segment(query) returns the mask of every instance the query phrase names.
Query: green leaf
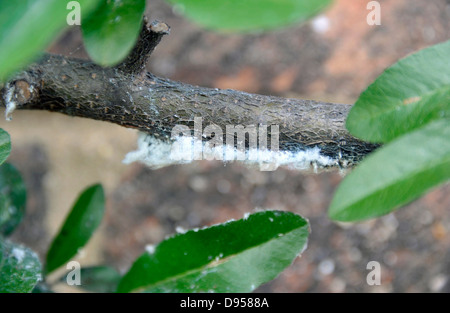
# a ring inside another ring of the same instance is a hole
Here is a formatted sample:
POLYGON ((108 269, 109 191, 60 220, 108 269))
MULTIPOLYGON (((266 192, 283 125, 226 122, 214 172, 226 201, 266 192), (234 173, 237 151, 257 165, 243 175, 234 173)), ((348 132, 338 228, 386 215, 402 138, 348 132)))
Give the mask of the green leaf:
POLYGON ((145 0, 113 0, 107 1, 105 0, 95 13, 85 20, 83 20, 82 27, 85 46, 91 58, 97 63, 104 66, 112 66, 117 64, 127 57, 127 56, 135 44, 142 26, 143 15, 145 10, 145 0))
POLYGON ((415 131, 401 137, 388 144, 364 160, 340 185, 331 203, 329 215, 332 219, 340 221, 355 221, 377 217, 388 213, 420 196, 428 190, 433 187, 450 180, 450 119, 443 119, 431 123, 415 131))
POLYGON ((290 212, 274 211, 266 211, 253 214, 243 219, 175 235, 159 244, 156 248, 148 247, 147 252, 137 259, 128 273, 124 276, 119 284, 118 292, 251 292, 260 285, 273 279, 297 257, 305 249, 309 232, 309 226, 307 221, 301 217, 290 212))
POLYGON ((41 268, 41 264, 37 255, 30 249, 3 239, 0 236, 0 293, 27 293, 31 292, 36 284, 42 279, 41 268))
POLYGON ((225 0, 218 1, 206 0, 167 0, 173 4, 175 9, 194 21, 208 28, 226 31, 249 31, 268 30, 285 26, 303 21, 313 16, 325 8, 332 0, 225 0))
MULTIPOLYGON (((0 81, 4 81, 16 71, 33 60, 39 52, 43 51, 47 46, 67 25, 67 16, 71 11, 66 8, 69 1, 53 0, 21 0, 19 1, 0 1, 0 81)), ((77 0, 81 7, 81 12, 82 16, 89 14, 98 4, 100 0, 77 0)))
MULTIPOLYGON (((111 293, 116 291, 119 282, 122 276, 113 268, 106 266, 94 266, 80 269, 81 284, 81 288, 85 290, 93 292, 106 293, 111 293)), ((59 280, 65 282, 66 280, 66 274, 59 280)))
POLYGON ((10 137, 8 133, 2 129, 0 129, 0 165, 7 159, 11 151, 11 142, 10 137))
POLYGON ((26 205, 26 187, 20 174, 13 165, 6 163, 0 166, 0 235, 4 235, 6 236, 12 233, 13 231, 21 221, 25 213, 26 205))
POLYGON ((62 265, 77 253, 79 248, 83 247, 88 241, 101 222, 104 211, 104 192, 101 185, 94 185, 85 190, 78 199, 76 203, 67 218, 59 233, 55 238, 47 254, 46 273, 48 274, 62 265))
POLYGON ((399 136, 421 127, 431 121, 445 117, 450 117, 450 40, 443 43, 427 48, 403 59, 385 71, 360 97, 349 113, 346 125, 349 131, 355 136, 367 141, 376 142, 388 142, 399 136))

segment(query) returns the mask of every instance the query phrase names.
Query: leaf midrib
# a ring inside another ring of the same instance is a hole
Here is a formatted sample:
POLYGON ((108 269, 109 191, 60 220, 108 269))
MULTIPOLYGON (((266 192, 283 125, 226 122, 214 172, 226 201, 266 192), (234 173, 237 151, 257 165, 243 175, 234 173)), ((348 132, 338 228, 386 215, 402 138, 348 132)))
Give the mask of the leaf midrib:
MULTIPOLYGON (((168 277, 155 283, 133 289, 132 288, 131 292, 145 292, 148 288, 160 286, 169 282, 174 281, 186 276, 204 271, 218 266, 231 260, 232 259, 237 257, 243 253, 257 248, 272 242, 276 240, 280 240, 280 237, 274 237, 260 244, 240 251, 236 253, 230 255, 218 261, 213 260, 213 261, 204 265, 200 267, 189 270, 178 274, 174 276, 168 277)), ((283 233, 283 237, 284 236, 288 235, 304 227, 307 227, 308 224, 306 224, 293 229, 293 230, 283 233)))

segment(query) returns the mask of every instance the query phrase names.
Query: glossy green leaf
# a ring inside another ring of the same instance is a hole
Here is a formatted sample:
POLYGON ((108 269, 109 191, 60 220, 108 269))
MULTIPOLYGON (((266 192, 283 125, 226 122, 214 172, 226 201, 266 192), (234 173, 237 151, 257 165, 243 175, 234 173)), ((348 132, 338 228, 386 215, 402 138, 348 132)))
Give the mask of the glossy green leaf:
POLYGON ((47 255, 46 272, 49 273, 56 269, 67 262, 77 253, 79 248, 83 247, 88 241, 101 222, 103 216, 105 199, 103 189, 101 185, 94 185, 85 190, 78 199, 68 216, 59 233, 55 238, 49 250, 47 255))
POLYGON ((41 264, 36 253, 28 248, 13 243, 0 237, 0 293, 27 293, 31 292, 36 284, 42 279, 41 268, 41 264))
MULTIPOLYGON (((113 268, 105 266, 94 266, 92 267, 81 268, 80 272, 81 282, 80 288, 88 291, 102 293, 111 293, 116 291, 119 282, 122 276, 113 268)), ((60 280, 66 282, 66 274, 60 280)))
POLYGON ((253 214, 243 219, 175 235, 159 244, 156 248, 147 247, 147 252, 137 259, 130 270, 122 279, 118 288, 119 292, 250 292, 260 285, 273 279, 291 263, 305 249, 309 232, 309 226, 307 221, 298 215, 288 212, 276 211, 266 211, 253 214))
POLYGON ((285 26, 303 21, 315 15, 325 8, 332 0, 225 0, 167 0, 174 5, 175 10, 185 15, 194 21, 208 28, 226 31, 249 31, 268 30, 285 26))
POLYGON ((20 174, 13 165, 6 163, 0 166, 0 235, 7 235, 11 234, 21 221, 25 213, 26 205, 26 187, 20 174))
POLYGON ((145 0, 104 0, 101 6, 99 6, 95 13, 85 20, 83 20, 82 27, 85 46, 90 56, 95 62, 104 66, 114 66, 125 58, 134 46, 138 37, 142 24, 143 16, 145 9, 145 0))
MULTIPOLYGON (((43 51, 46 47, 67 25, 67 16, 71 11, 66 8, 69 1, 55 0, 29 0, 7 1, 1 0, 0 6, 0 81, 4 81, 17 70, 26 65, 33 60, 39 52, 43 51)), ((81 12, 82 16, 89 14, 98 4, 100 0, 77 0, 81 8, 81 12)))
POLYGON ((376 142, 388 142, 401 135, 418 128, 434 120, 450 116, 450 41, 442 43, 425 49, 403 59, 385 71, 360 97, 349 113, 346 125, 349 131, 355 136, 367 141, 376 142))
POLYGON ((10 137, 8 133, 2 129, 0 129, 0 165, 7 159, 11 151, 11 142, 10 137))
POLYGON ((332 201, 329 212, 331 218, 338 221, 355 221, 377 217, 388 213, 420 196, 433 187, 450 180, 450 119, 445 119, 432 122, 424 127, 396 139, 365 159, 340 185, 332 201))

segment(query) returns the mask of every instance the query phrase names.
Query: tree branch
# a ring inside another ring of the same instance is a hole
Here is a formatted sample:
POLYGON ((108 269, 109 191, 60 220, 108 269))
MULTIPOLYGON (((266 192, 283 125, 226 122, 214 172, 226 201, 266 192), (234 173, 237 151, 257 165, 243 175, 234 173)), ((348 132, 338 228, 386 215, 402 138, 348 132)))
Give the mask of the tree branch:
POLYGON ((239 91, 214 89, 194 86, 157 77, 149 73, 141 73, 149 55, 163 36, 169 32, 169 27, 163 23, 155 22, 149 25, 145 22, 136 47, 125 61, 116 68, 103 68, 90 62, 53 55, 46 55, 39 61, 18 75, 0 90, 3 105, 7 107, 7 115, 15 108, 20 109, 45 110, 110 122, 144 131, 164 140, 170 140, 171 130, 177 124, 193 125, 194 117, 202 117, 204 126, 214 124, 224 129, 229 125, 279 125, 280 135, 280 150, 296 150, 311 147, 321 148, 321 153, 338 160, 338 166, 347 167, 357 163, 367 154, 377 148, 377 145, 367 143, 353 137, 345 128, 345 119, 351 106, 343 104, 334 104, 317 101, 283 98, 251 94, 239 91))
POLYGON ((146 64, 150 55, 159 43, 164 35, 169 34, 170 28, 167 24, 157 21, 153 21, 152 23, 148 23, 147 19, 144 18, 142 29, 138 38, 137 42, 135 46, 128 56, 122 63, 117 66, 118 70, 122 71, 123 73, 138 74, 143 72, 146 64))

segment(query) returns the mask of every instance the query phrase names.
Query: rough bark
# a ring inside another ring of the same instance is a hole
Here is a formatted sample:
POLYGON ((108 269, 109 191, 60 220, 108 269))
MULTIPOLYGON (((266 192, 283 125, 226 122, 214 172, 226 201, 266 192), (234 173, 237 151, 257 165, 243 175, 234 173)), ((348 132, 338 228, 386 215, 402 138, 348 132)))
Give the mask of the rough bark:
POLYGON ((203 127, 213 123, 225 130, 226 125, 279 125, 280 135, 280 149, 291 150, 318 146, 323 154, 340 160, 339 166, 346 167, 355 164, 367 154, 375 149, 377 145, 367 143, 353 137, 345 128, 345 119, 351 106, 344 104, 334 104, 317 101, 297 99, 290 99, 252 94, 231 90, 221 90, 194 86, 158 77, 142 71, 149 56, 163 35, 169 33, 169 27, 163 23, 155 22, 149 25, 145 23, 136 47, 125 61, 115 68, 103 68, 90 62, 53 55, 46 55, 6 84, 0 91, 3 106, 12 104, 18 109, 45 110, 76 116, 111 122, 127 127, 135 128, 166 140, 170 140, 171 130, 177 124, 193 125, 194 117, 203 117, 203 127))

